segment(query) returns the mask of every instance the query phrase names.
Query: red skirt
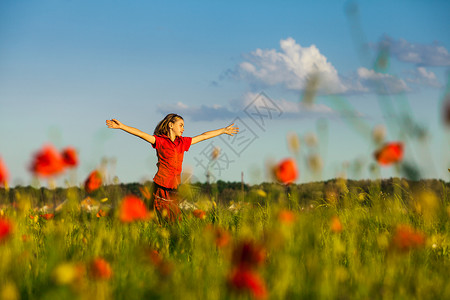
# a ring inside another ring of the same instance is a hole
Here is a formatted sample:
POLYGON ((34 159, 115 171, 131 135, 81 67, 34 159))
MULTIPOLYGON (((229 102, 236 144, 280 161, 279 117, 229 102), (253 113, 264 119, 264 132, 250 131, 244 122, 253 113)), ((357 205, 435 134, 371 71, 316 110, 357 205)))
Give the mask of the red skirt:
POLYGON ((153 209, 157 214, 160 220, 164 220, 170 222, 181 221, 181 211, 178 205, 177 193, 176 189, 171 189, 160 186, 154 183, 153 196, 153 209))

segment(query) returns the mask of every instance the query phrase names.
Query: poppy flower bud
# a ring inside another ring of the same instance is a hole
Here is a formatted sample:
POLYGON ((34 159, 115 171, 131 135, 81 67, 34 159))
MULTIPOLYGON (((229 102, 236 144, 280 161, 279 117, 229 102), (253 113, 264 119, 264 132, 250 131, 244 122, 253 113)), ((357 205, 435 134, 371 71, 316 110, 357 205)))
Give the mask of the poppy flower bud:
POLYGON ((91 276, 96 279, 106 280, 111 278, 112 274, 112 270, 110 265, 105 259, 98 257, 100 258, 95 258, 91 263, 91 276))
POLYGON ((280 182, 284 184, 288 184, 292 183, 296 180, 298 176, 298 172, 295 160, 290 158, 289 158, 282 161, 276 166, 275 165, 274 174, 276 179, 280 182))
POLYGON ((78 156, 76 151, 75 148, 71 147, 66 147, 62 152, 62 157, 64 162, 67 167, 76 167, 78 164, 78 156))
POLYGON ((403 159, 403 143, 399 142, 392 142, 386 144, 381 148, 374 153, 374 156, 379 165, 388 165, 399 162, 403 159))
POLYGON ((30 167, 30 171, 36 175, 42 177, 47 177, 54 176, 60 174, 64 170, 65 164, 62 155, 51 145, 45 145, 40 151, 36 153, 33 159, 32 163, 30 167))
POLYGON ((5 164, 3 162, 0 156, 0 186, 6 186, 8 181, 8 177, 9 177, 8 171, 5 164))
POLYGON ((91 193, 99 188, 102 184, 102 177, 99 171, 95 170, 91 172, 85 182, 85 189, 87 193, 91 193))
POLYGON ((124 223, 128 223, 141 220, 148 220, 151 216, 146 207, 143 201, 137 197, 133 195, 127 195, 123 200, 120 206, 120 221, 124 223))

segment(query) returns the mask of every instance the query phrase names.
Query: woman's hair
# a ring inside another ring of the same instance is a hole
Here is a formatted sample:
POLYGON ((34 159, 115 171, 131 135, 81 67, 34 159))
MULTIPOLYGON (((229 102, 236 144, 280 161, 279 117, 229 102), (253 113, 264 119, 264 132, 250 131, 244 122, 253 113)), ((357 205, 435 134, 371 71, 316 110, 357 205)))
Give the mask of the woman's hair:
POLYGON ((174 113, 170 113, 172 114, 168 114, 163 120, 159 122, 154 131, 154 135, 163 135, 168 136, 169 134, 169 123, 173 123, 177 121, 179 119, 183 120, 184 119, 180 116, 174 113))

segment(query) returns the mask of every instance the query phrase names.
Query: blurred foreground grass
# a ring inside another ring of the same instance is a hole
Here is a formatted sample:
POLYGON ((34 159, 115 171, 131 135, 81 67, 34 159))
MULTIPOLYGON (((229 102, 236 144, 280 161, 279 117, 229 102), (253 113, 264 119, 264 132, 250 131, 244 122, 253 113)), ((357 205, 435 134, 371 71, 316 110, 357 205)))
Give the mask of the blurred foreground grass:
POLYGON ((280 299, 450 299, 449 271, 450 267, 450 184, 440 181, 409 182, 404 180, 354 182, 338 179, 333 181, 286 187, 275 184, 246 186, 243 190, 200 186, 184 186, 181 191, 185 198, 182 222, 174 224, 160 224, 156 218, 126 224, 119 221, 119 205, 125 195, 132 193, 146 200, 141 185, 104 187, 88 199, 82 189, 74 188, 53 190, 26 188, 0 190, 1 216, 0 235, 0 299, 236 299, 257 298, 280 299), (242 268, 248 272, 241 276, 236 275, 242 268), (59 208, 52 216, 55 203, 59 208))

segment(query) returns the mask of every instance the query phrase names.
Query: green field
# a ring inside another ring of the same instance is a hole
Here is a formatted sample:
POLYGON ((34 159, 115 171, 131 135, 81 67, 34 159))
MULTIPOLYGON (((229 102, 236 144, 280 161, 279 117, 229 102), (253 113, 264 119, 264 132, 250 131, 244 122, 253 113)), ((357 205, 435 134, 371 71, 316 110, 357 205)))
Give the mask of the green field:
POLYGON ((278 299, 450 299, 450 184, 442 181, 427 181, 411 182, 400 180, 352 182, 339 179, 331 181, 285 187, 276 183, 241 187, 237 184, 183 186, 181 191, 186 201, 181 222, 172 224, 160 222, 154 214, 149 220, 124 223, 119 220, 122 198, 131 193, 146 201, 140 185, 117 185, 105 186, 92 195, 89 204, 83 189, 73 188, 55 190, 28 188, 0 189, 2 223, 0 227, 0 299, 240 299, 255 298, 278 299), (193 208, 206 212, 203 218, 195 217, 193 208), (53 217, 44 213, 53 213, 53 204, 60 205, 53 217), (40 210, 45 206, 49 211, 40 210))

